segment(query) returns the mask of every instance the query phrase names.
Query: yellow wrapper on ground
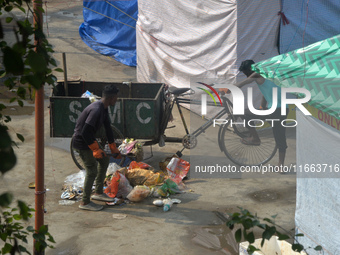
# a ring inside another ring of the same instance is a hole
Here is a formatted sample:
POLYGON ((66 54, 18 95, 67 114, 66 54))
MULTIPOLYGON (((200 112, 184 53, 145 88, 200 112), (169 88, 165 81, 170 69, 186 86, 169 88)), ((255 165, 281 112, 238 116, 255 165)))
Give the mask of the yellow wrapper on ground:
POLYGON ((145 169, 137 168, 133 168, 135 169, 129 169, 126 174, 126 177, 129 181, 132 186, 140 185, 153 186, 162 183, 164 179, 163 175, 159 173, 154 173, 153 171, 145 169))

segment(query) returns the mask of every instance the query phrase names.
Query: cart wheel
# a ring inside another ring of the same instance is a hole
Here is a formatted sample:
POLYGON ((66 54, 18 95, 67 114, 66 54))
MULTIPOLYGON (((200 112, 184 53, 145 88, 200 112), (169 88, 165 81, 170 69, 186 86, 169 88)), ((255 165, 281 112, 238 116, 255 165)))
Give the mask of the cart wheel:
MULTIPOLYGON (((241 142, 241 139, 249 135, 248 129, 239 124, 235 124, 230 128, 229 124, 221 127, 222 128, 219 143, 225 154, 231 161, 238 165, 243 166, 248 166, 259 165, 264 164, 271 160, 275 154, 277 149, 275 141, 271 127, 260 127, 256 128, 256 129, 261 141, 261 145, 257 146, 246 145, 241 142)), ((235 123, 243 123, 243 118, 239 116, 235 123)))
MULTIPOLYGON (((71 142, 70 146, 70 150, 72 158, 77 167, 82 170, 85 169, 83 162, 80 157, 78 152, 74 149, 72 145, 73 143, 73 136, 71 142)), ((114 140, 118 148, 121 145, 124 140, 124 136, 122 134, 117 128, 112 125, 111 126, 112 130, 115 138, 115 140, 114 140)), ((106 138, 96 138, 97 141, 104 150, 106 150, 104 149, 109 147, 105 145, 108 145, 107 140, 106 138)), ((118 165, 122 166, 124 164, 126 157, 127 156, 122 156, 122 158, 120 161, 118 165)))

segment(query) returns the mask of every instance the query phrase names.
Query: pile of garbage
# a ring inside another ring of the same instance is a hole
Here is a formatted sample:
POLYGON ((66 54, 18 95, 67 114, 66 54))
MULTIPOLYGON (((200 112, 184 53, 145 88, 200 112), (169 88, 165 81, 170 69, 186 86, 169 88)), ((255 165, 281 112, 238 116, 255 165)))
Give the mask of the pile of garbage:
MULTIPOLYGON (((182 180, 188 173, 191 165, 186 161, 175 156, 167 158, 159 164, 160 171, 156 171, 153 167, 143 162, 132 161, 128 166, 122 168, 115 163, 110 163, 106 174, 106 178, 104 182, 104 193, 113 198, 115 198, 113 202, 107 202, 106 205, 118 205, 142 201, 148 197, 158 198, 152 202, 157 206, 163 206, 164 211, 170 210, 172 204, 180 203, 180 199, 171 199, 170 195, 183 193, 185 186, 182 180)), ((64 200, 80 201, 82 196, 83 186, 86 171, 82 170, 79 173, 71 175, 66 178, 61 197, 63 199, 59 203, 64 205, 72 203, 64 200)), ((126 144, 132 144, 130 139, 126 144)), ((135 148, 135 142, 131 148, 135 148)))

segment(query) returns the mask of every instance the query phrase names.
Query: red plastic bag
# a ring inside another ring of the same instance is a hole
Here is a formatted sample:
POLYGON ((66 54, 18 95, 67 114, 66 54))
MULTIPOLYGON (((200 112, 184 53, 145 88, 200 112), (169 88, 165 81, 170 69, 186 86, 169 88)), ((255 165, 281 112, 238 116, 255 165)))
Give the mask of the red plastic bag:
POLYGON ((190 163, 184 160, 179 158, 173 157, 167 166, 167 171, 170 178, 177 184, 179 184, 189 171, 190 167, 190 163))
POLYGON ((120 176, 117 170, 114 175, 112 177, 110 185, 104 190, 104 194, 105 193, 110 197, 111 197, 115 198, 118 192, 119 184, 120 180, 120 176))
POLYGON ((143 169, 148 169, 152 168, 151 166, 145 163, 141 162, 132 161, 130 164, 128 169, 130 169, 128 170, 138 168, 143 169))

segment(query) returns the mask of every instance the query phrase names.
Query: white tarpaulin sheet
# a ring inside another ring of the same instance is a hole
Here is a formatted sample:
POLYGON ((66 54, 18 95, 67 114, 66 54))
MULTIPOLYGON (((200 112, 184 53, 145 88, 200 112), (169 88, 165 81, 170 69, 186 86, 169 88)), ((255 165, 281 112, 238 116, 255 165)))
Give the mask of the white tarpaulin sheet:
POLYGON ((215 79, 222 83, 235 83, 239 65, 244 59, 252 59, 256 62, 278 54, 276 42, 279 20, 277 13, 280 9, 279 0, 261 0, 257 1, 249 0, 180 0, 165 0, 161 1, 151 0, 138 0, 139 15, 136 29, 137 45, 137 78, 139 82, 163 82, 172 86, 181 87, 189 87, 193 81, 206 78, 215 79))
MULTIPOLYGON (((339 158, 340 152, 340 132, 313 117, 304 115, 299 111, 297 111, 297 198, 295 218, 297 231, 304 234, 304 237, 299 237, 298 241, 306 247, 314 247, 320 244, 324 249, 324 254, 340 254, 340 195, 339 191, 340 183, 340 162, 339 158), (313 178, 308 178, 312 171, 314 171, 313 178), (319 168, 317 164, 321 164, 321 171, 317 172, 319 168)), ((308 249, 309 254, 320 254, 312 249, 308 249)))

